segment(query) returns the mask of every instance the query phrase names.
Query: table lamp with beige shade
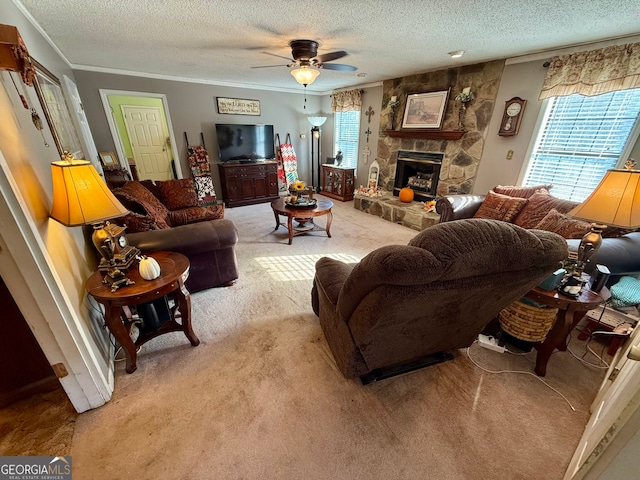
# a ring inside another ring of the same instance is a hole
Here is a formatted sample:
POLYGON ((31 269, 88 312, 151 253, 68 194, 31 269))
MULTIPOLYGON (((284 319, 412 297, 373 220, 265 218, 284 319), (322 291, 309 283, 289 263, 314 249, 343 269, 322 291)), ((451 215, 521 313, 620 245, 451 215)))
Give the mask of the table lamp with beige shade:
POLYGON ((139 248, 128 245, 124 236, 124 227, 110 224, 107 220, 124 216, 129 212, 111 192, 94 167, 89 161, 76 159, 65 151, 60 161, 52 162, 53 202, 50 216, 54 219, 66 226, 92 225, 94 229, 92 240, 102 258, 100 264, 105 273, 105 282, 111 285, 113 292, 122 286, 133 283, 123 274, 133 263, 140 252, 139 248))
POLYGON ((602 242, 602 231, 607 227, 615 227, 632 230, 640 227, 640 170, 632 170, 636 163, 630 158, 625 165, 625 169, 609 169, 599 184, 588 198, 569 212, 568 215, 579 219, 593 222, 591 231, 584 235, 579 246, 576 270, 573 275, 580 276, 590 258, 595 254, 602 242))

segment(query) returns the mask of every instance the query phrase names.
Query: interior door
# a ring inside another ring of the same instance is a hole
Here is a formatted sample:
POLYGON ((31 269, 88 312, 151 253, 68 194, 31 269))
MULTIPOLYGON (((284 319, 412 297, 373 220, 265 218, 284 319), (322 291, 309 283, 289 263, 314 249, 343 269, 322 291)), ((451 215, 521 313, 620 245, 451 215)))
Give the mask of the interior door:
POLYGON ((156 181, 168 180, 173 178, 173 174, 169 152, 166 141, 167 137, 164 126, 164 121, 159 107, 134 106, 123 105, 121 108, 136 164, 139 179, 150 179, 156 181))
POLYGON ((99 173, 101 171, 101 167, 98 154, 89 125, 84 110, 80 96, 75 83, 68 77, 65 74, 63 77, 65 86, 71 100, 71 108, 75 114, 78 124, 82 142, 85 149, 85 159, 90 161, 96 168, 99 173))
POLYGON ((590 409, 592 414, 567 470, 564 479, 582 478, 588 471, 586 463, 591 464, 600 456, 624 425, 627 419, 635 409, 634 397, 640 392, 640 361, 628 359, 628 353, 640 348, 640 328, 636 328, 624 348, 620 348, 614 358, 603 383, 590 409))

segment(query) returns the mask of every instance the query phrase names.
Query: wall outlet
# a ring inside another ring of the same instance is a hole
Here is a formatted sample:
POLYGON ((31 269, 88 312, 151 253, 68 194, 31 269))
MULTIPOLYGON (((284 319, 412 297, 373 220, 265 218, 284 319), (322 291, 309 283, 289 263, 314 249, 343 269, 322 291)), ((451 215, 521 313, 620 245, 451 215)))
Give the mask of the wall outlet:
POLYGON ((498 345, 497 341, 494 337, 481 334, 478 335, 478 341, 479 345, 483 347, 500 353, 504 353, 505 347, 498 345))

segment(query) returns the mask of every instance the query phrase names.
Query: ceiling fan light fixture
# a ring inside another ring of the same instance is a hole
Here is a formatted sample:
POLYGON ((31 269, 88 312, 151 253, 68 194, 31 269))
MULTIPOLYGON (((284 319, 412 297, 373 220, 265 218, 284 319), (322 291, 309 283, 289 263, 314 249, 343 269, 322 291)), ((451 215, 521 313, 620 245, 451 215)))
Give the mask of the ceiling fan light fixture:
POLYGON ((451 58, 460 58, 464 55, 465 51, 463 50, 459 50, 457 51, 453 51, 448 53, 448 56, 449 54, 451 58))
POLYGON ((299 84, 306 86, 313 83, 320 72, 318 70, 311 68, 307 66, 302 66, 291 71, 291 74, 299 84))

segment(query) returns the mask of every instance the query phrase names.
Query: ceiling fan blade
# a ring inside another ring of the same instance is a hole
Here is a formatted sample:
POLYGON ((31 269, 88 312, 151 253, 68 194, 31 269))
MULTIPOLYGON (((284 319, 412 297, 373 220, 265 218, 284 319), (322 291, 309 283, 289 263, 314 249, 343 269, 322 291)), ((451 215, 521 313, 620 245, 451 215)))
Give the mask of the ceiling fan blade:
POLYGON ((276 57, 285 59, 291 62, 294 62, 294 60, 289 57, 287 57, 275 54, 268 52, 264 51, 260 53, 262 53, 276 57))
POLYGON ((357 69, 358 68, 350 65, 341 64, 325 63, 321 65, 321 68, 327 70, 348 71, 356 71, 357 69))
POLYGON ((254 66, 249 67, 253 69, 262 68, 269 68, 274 67, 291 66, 288 64, 281 64, 279 65, 272 65, 254 66))
POLYGON ((337 52, 332 52, 316 56, 315 58, 319 63, 323 63, 339 59, 348 55, 347 52, 343 51, 335 51, 337 52))

